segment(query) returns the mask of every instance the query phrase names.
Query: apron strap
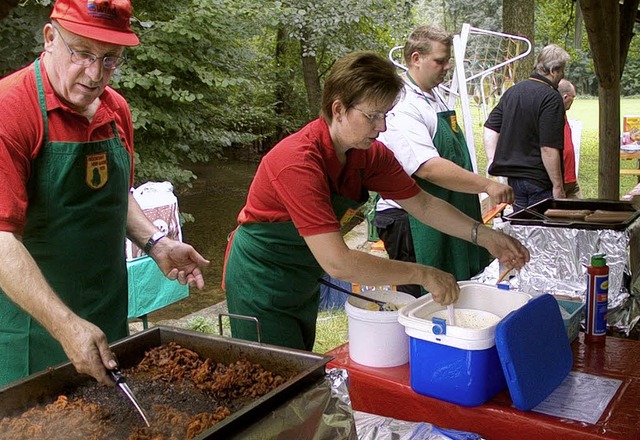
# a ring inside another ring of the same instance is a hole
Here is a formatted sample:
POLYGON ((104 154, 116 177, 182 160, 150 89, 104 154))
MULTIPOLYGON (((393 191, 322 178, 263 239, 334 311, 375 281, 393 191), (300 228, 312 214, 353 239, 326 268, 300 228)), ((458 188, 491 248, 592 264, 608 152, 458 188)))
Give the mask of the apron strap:
POLYGON ((40 65, 41 61, 39 57, 34 61, 35 74, 36 78, 36 85, 38 92, 38 98, 43 120, 44 133, 43 138, 43 144, 46 144, 48 140, 48 119, 44 89, 42 81, 42 77, 40 65))

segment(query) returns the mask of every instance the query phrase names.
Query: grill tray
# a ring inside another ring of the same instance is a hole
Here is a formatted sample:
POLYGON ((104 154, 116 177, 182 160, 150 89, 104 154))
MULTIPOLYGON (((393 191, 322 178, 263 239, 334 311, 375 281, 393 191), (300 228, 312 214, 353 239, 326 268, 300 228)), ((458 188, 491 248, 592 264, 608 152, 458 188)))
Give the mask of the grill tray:
POLYGON ((533 214, 524 210, 520 210, 503 217, 504 220, 510 221, 511 224, 516 225, 544 226, 549 227, 569 228, 594 230, 599 229, 624 230, 637 219, 640 213, 632 203, 628 202, 612 200, 592 199, 558 199, 548 198, 528 207, 529 210, 543 214, 548 209, 581 210, 589 210, 593 211, 598 210, 630 212, 629 218, 623 222, 615 223, 599 223, 566 219, 568 220, 559 219, 545 220, 537 217, 533 214))
MULTIPOLYGON (((260 363, 265 369, 291 378, 285 383, 265 395, 250 402, 194 439, 199 440, 217 438, 224 434, 237 433, 280 404, 293 397, 307 387, 324 378, 325 366, 333 357, 308 352, 185 330, 160 326, 149 329, 123 339, 110 346, 116 355, 122 368, 129 368, 139 363, 147 350, 171 342, 175 342, 183 347, 197 352, 200 356, 228 364, 243 358, 255 363, 260 363)), ((30 376, 0 389, 0 417, 13 416, 21 413, 33 406, 51 402, 59 395, 93 380, 87 376, 80 376, 69 362, 30 376)))

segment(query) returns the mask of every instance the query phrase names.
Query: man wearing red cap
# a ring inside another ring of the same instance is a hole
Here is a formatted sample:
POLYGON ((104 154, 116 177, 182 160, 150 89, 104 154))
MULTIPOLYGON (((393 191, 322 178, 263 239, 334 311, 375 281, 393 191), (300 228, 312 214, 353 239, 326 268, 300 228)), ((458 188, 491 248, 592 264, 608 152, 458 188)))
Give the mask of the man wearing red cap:
POLYGON ((147 218, 129 191, 133 183, 133 131, 131 114, 126 100, 108 85, 114 71, 125 63, 124 46, 136 46, 140 42, 130 26, 131 6, 129 0, 56 0, 50 22, 44 26, 44 51, 34 63, 0 80, 0 188, 0 314, 0 386, 69 359, 80 373, 87 373, 103 383, 111 383, 105 370, 117 365, 108 343, 127 335, 127 275, 124 251, 125 235, 147 251, 168 278, 202 289, 204 282, 200 267, 209 263, 189 245, 165 237, 147 218))

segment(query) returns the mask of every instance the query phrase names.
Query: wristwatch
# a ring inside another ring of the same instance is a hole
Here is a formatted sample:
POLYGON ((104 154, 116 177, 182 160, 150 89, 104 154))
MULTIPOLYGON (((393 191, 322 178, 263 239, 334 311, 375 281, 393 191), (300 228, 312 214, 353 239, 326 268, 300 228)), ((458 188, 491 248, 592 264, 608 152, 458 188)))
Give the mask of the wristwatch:
POLYGON ((167 236, 166 232, 158 231, 151 236, 147 242, 144 247, 144 252, 148 255, 153 247, 163 238, 167 236))

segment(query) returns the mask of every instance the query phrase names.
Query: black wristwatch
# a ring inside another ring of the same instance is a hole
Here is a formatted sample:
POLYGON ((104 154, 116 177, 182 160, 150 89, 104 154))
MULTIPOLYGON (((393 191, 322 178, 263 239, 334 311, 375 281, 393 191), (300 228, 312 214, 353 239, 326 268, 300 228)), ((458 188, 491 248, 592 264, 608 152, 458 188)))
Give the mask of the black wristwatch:
POLYGON ((147 242, 144 247, 144 252, 148 255, 153 247, 163 238, 167 236, 166 232, 158 231, 151 236, 147 242))

